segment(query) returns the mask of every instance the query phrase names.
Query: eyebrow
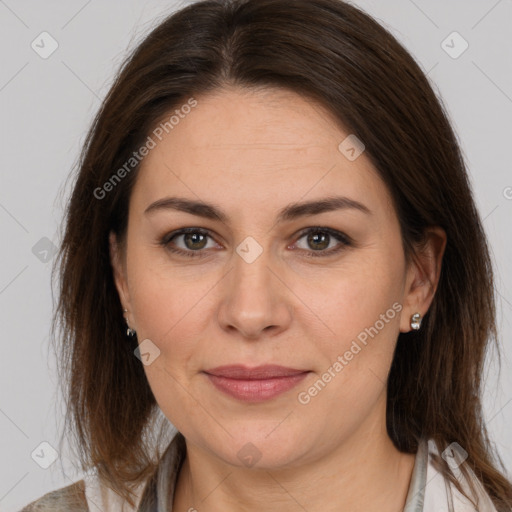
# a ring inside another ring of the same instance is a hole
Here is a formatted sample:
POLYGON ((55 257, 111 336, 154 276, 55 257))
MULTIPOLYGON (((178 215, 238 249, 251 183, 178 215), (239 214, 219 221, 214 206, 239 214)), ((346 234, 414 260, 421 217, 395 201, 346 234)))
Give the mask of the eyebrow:
MULTIPOLYGON (((371 210, 363 204, 350 198, 342 196, 335 196, 313 201, 300 203, 291 203, 281 210, 277 218, 277 224, 306 216, 319 214, 332 211, 351 209, 359 211, 372 216, 371 210)), ((177 197, 165 197, 154 202, 147 207, 144 214, 150 214, 158 211, 173 210, 180 211, 208 219, 217 220, 227 224, 230 221, 228 215, 215 205, 210 203, 177 197)))

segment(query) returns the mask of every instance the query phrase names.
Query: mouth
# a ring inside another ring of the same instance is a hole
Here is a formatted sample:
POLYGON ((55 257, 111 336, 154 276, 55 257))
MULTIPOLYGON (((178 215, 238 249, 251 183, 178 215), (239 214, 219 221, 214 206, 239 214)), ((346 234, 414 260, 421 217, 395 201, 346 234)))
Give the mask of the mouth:
POLYGON ((275 365, 267 365, 250 368, 240 365, 231 365, 214 368, 203 372, 216 389, 233 398, 246 402, 262 402, 273 398, 293 388, 311 372, 308 370, 294 369, 275 365))

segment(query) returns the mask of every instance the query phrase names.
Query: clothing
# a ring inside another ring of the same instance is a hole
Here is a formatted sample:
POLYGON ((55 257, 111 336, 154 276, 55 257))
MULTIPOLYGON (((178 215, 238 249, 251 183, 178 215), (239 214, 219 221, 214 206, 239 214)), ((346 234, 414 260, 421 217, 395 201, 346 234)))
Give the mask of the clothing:
MULTIPOLYGON (((71 485, 49 493, 23 508, 20 512, 172 512, 172 505, 177 477, 186 453, 186 447, 183 435, 178 432, 162 456, 154 477, 138 489, 136 508, 132 508, 126 503, 112 490, 101 485, 97 476, 87 477, 71 485)), ((405 505, 404 512, 497 512, 489 497, 481 484, 470 470, 470 474, 477 488, 479 505, 477 510, 435 467, 432 458, 439 453, 433 441, 421 440, 417 453, 405 505)), ((463 488, 470 490, 466 481, 462 480, 463 488)))

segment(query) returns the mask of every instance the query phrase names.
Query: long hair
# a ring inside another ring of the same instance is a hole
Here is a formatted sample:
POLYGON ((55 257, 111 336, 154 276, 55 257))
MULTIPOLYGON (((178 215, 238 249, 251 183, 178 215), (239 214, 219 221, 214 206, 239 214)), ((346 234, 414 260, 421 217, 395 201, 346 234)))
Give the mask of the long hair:
MULTIPOLYGON (((489 345, 497 340, 493 269, 486 238, 472 195, 464 160, 444 107, 421 68, 394 36, 367 14, 340 0, 209 0, 192 3, 161 21, 125 59, 87 134, 67 208, 63 241, 54 269, 59 279, 59 298, 52 325, 53 339, 60 345, 59 370, 66 385, 66 429, 74 438, 83 470, 96 468, 102 480, 132 503, 130 487, 153 474, 158 458, 152 427, 159 410, 140 362, 133 354, 137 341, 127 341, 120 301, 115 288, 109 256, 108 236, 111 229, 124 241, 127 225, 130 194, 137 176, 138 164, 113 178, 147 138, 158 121, 191 98, 231 85, 246 88, 280 87, 320 103, 365 144, 365 153, 388 187, 397 213, 406 257, 411 259, 428 226, 441 226, 448 236, 438 288, 420 331, 399 335, 388 381, 387 431, 398 450, 415 454, 421 436, 433 439, 441 453, 451 442, 457 442, 469 453, 462 470, 472 469, 500 511, 512 502, 512 485, 504 475, 502 463, 489 440, 482 413, 481 394, 482 371, 489 345)), ((438 458, 439 469, 460 488, 443 458, 438 458)))

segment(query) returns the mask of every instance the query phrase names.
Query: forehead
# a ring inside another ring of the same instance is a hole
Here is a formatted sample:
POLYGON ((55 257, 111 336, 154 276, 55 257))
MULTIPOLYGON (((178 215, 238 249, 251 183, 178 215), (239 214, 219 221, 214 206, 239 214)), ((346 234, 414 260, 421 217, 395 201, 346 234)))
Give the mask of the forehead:
POLYGON ((161 122, 150 135, 156 144, 142 162, 133 193, 133 203, 141 208, 167 194, 179 195, 196 199, 206 199, 213 196, 217 203, 228 203, 240 210, 244 206, 249 210, 262 204, 281 206, 285 203, 324 197, 335 192, 360 200, 381 203, 382 208, 390 208, 390 198, 384 184, 364 153, 352 162, 338 147, 350 134, 318 103, 289 91, 274 89, 256 91, 231 88, 195 98, 197 103, 193 108, 181 110, 179 106, 162 121, 169 120, 174 111, 177 115, 166 129, 161 122))

